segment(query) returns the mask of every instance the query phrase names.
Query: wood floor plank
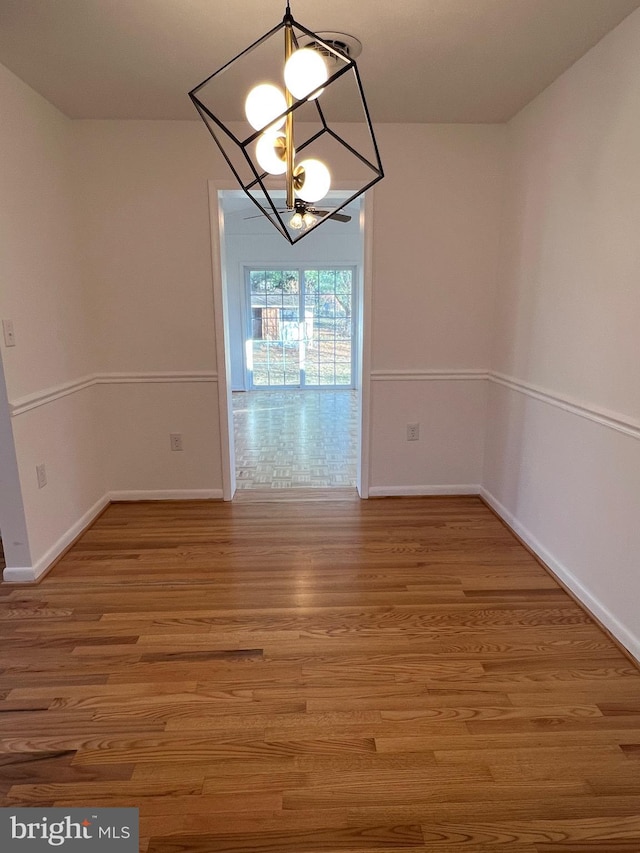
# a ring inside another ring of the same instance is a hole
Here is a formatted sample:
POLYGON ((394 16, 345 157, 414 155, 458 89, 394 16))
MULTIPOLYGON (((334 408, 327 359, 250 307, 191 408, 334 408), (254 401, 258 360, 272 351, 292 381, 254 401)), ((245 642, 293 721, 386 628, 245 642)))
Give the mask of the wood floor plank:
POLYGON ((383 800, 387 806, 442 802, 470 802, 515 799, 530 799, 553 794, 557 796, 592 796, 593 792, 587 782, 577 781, 557 780, 552 783, 512 782, 503 784, 491 782, 486 779, 477 782, 467 779, 463 781, 445 781, 441 779, 431 782, 425 779, 417 780, 410 777, 405 780, 394 780, 391 784, 383 776, 378 780, 369 780, 366 786, 362 780, 355 782, 334 781, 304 790, 284 791, 284 805, 285 809, 310 808, 320 809, 329 807, 352 808, 368 804, 373 799, 383 800))
MULTIPOLYGON (((429 825, 532 821, 559 821, 568 820, 577 824, 581 821, 601 817, 611 819, 617 815, 623 818, 636 816, 637 799, 636 795, 607 797, 582 795, 576 796, 560 796, 556 795, 528 799, 479 800, 455 802, 451 800, 431 803, 425 798, 421 804, 386 806, 382 804, 367 807, 361 806, 347 810, 350 825, 368 825, 374 818, 390 823, 419 823, 423 826, 429 825)), ((450 838, 447 843, 463 843, 450 838)), ((485 839, 479 843, 491 843, 485 839)), ((610 834, 604 837, 614 837, 610 834)))
POLYGON ((516 821, 506 824, 500 822, 432 825, 423 826, 425 843, 434 851, 445 850, 448 842, 465 843, 471 845, 481 843, 487 844, 532 843, 536 845, 552 843, 558 844, 566 842, 574 843, 635 839, 640 828, 640 815, 620 818, 605 818, 599 817, 576 820, 558 820, 516 821))
POLYGON ((277 851, 283 853, 294 853, 329 850, 342 851, 360 851, 364 853, 411 853, 424 851, 422 830, 418 825, 374 826, 320 829, 313 828, 309 829, 301 828, 290 831, 267 830, 255 834, 249 833, 183 836, 179 837, 151 838, 149 853, 176 853, 187 850, 196 853, 248 853, 252 851, 277 851))
POLYGON ((477 497, 362 500, 331 494, 252 499, 248 493, 238 502, 195 501, 112 504, 38 586, 0 586, 0 803, 12 806, 136 806, 140 809, 141 853, 539 853, 640 853, 640 672, 477 497))
POLYGON ((89 780, 74 782, 62 780, 58 782, 50 782, 43 784, 20 784, 12 786, 9 798, 25 806, 35 806, 64 800, 64 805, 68 806, 75 801, 81 806, 89 802, 99 802, 105 805, 116 799, 129 805, 132 795, 137 798, 139 808, 150 799, 164 802, 165 812, 171 810, 176 802, 191 796, 198 797, 202 792, 203 782, 186 783, 182 782, 150 781, 145 784, 144 795, 140 793, 139 782, 128 780, 106 781, 94 782, 89 780))

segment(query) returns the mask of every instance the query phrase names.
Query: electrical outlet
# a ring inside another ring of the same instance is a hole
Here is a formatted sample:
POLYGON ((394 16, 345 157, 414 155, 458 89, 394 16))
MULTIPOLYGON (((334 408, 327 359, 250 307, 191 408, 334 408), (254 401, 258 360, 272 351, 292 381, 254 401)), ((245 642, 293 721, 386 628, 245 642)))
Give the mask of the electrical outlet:
POLYGON ((170 433, 170 446, 172 451, 182 451, 183 447, 182 434, 180 433, 170 433))
POLYGON ((420 427, 419 423, 408 423, 407 426, 407 441, 415 441, 419 440, 419 431, 420 427))
POLYGON ((15 335, 13 321, 9 319, 2 320, 4 339, 6 347, 12 347, 16 345, 15 339, 15 335))
POLYGON ((36 466, 36 472, 37 478, 38 488, 41 489, 47 484, 47 477, 45 464, 43 463, 36 466))

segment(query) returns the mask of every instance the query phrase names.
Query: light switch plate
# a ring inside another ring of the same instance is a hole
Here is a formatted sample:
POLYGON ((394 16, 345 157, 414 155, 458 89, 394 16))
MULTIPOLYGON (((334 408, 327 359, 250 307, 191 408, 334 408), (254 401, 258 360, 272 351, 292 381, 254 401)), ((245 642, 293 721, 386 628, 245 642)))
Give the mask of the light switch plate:
POLYGON ((6 347, 11 347, 15 346, 15 335, 13 321, 10 319, 6 319, 2 321, 3 329, 4 340, 6 347))
POLYGON ((47 484, 47 477, 45 464, 43 463, 37 465, 36 469, 38 488, 41 489, 47 484))

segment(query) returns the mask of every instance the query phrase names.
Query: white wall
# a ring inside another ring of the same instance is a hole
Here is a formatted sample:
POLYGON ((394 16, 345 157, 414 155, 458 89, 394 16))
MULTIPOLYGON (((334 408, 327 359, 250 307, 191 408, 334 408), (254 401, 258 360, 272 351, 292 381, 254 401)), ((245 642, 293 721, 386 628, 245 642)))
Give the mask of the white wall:
MULTIPOLYGON (((15 577, 28 577, 34 565, 40 570, 71 539, 79 519, 105 495, 102 467, 93 438, 97 429, 90 387, 66 393, 78 379, 94 371, 96 362, 93 346, 95 329, 78 252, 78 214, 73 191, 74 147, 72 123, 8 71, 0 67, 0 102, 4 118, 0 135, 0 242, 2 246, 2 287, 0 295, 0 316, 14 320, 17 346, 3 349, 3 359, 20 485, 11 491, 15 509, 22 501, 31 566, 11 550, 11 542, 22 539, 24 534, 3 522, 3 533, 9 544, 8 565, 26 570, 15 577), (49 483, 41 490, 36 486, 36 465, 45 462, 49 483)), ((2 434, 3 441, 11 440, 8 428, 2 434)))
POLYGON ((486 374, 489 358, 498 258, 503 182, 504 126, 436 125, 378 129, 388 177, 376 187, 373 270, 371 480, 371 494, 477 492, 481 482, 486 400, 486 374), (406 423, 420 422, 421 441, 407 444, 406 423))
POLYGON ((488 497, 629 649, 640 658, 640 577, 638 558, 640 547, 640 389, 637 372, 640 361, 640 255, 637 231, 640 220, 640 111, 640 12, 634 13, 515 118, 508 127, 510 156, 503 260, 495 316, 495 333, 484 480, 488 497))
POLYGON ((74 123, 78 154, 77 167, 78 198, 83 211, 80 231, 84 266, 89 271, 92 309, 99 321, 96 339, 102 395, 103 428, 108 449, 107 488, 119 498, 222 497, 222 492, 210 236, 207 182, 219 159, 204 126, 197 122, 139 122, 79 121, 74 123), (169 432, 182 432, 184 451, 170 451, 169 432))
MULTIPOLYGON (((488 126, 417 127, 392 125, 379 127, 379 141, 388 176, 375 189, 372 340, 374 367, 374 405, 381 418, 372 424, 372 489, 399 487, 428 491, 450 486, 479 488, 484 428, 484 395, 473 371, 486 371, 497 260, 504 128, 488 126), (404 372, 393 394, 406 402, 421 397, 422 439, 412 450, 411 464, 402 468, 402 480, 388 478, 395 462, 407 455, 403 407, 387 408, 383 397, 398 377, 390 377, 389 370, 404 372), (433 420, 426 414, 440 403, 445 384, 448 409, 433 420), (451 380, 439 375, 437 392, 432 383, 434 369, 456 373, 451 380), (443 450, 433 449, 442 434, 454 436, 443 450)), ((194 417, 185 411, 185 441, 193 454, 180 475, 161 450, 168 441, 165 425, 179 404, 176 394, 181 376, 162 384, 162 375, 182 372, 184 381, 205 374, 193 392, 208 411, 215 407, 216 378, 207 181, 231 179, 227 168, 201 122, 134 122, 76 121, 83 214, 81 234, 86 267, 91 270, 93 309, 101 319, 98 341, 101 369, 112 378, 113 416, 123 424, 135 421, 135 431, 119 428, 119 448, 110 457, 108 478, 118 492, 132 487, 135 472, 137 491, 156 492, 161 479, 165 490, 221 492, 220 461, 210 451, 220 443, 217 420, 211 420, 209 433, 198 434, 194 417), (115 381, 119 373, 142 384, 154 382, 154 409, 131 409, 131 399, 115 381), (198 481, 191 479, 192 461, 202 466, 198 481)), ((352 179, 347 163, 337 165, 335 184, 352 179)), ((281 238, 283 257, 294 257, 296 250, 281 238)))

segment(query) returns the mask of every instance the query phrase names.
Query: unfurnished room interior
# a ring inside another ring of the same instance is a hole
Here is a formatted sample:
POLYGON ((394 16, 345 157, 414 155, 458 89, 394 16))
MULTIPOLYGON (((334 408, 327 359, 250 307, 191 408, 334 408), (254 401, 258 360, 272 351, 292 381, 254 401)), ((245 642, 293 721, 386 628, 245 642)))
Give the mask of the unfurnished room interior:
POLYGON ((0 850, 81 848, 94 837, 125 853, 634 853, 640 852, 640 252, 640 0, 406 0, 396 3, 121 0, 0 0, 0 554, 0 850))

